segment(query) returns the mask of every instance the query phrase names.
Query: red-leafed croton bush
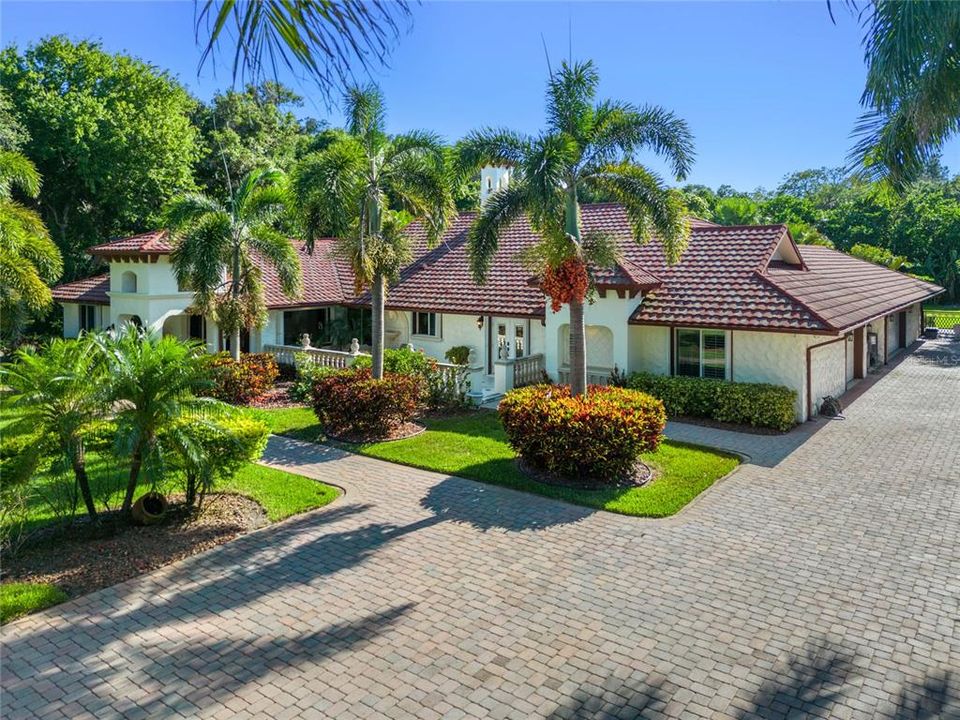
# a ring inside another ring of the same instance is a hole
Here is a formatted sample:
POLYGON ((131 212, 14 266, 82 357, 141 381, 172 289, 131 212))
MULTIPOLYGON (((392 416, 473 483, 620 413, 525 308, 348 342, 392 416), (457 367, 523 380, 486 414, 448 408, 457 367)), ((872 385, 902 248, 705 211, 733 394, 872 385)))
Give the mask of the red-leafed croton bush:
POLYGON ((247 404, 256 400, 272 388, 279 374, 279 368, 273 356, 268 353, 256 353, 242 354, 239 361, 234 361, 229 353, 220 353, 211 359, 211 370, 213 385, 208 394, 223 401, 235 404, 247 404))
POLYGON ((588 486, 614 485, 632 476, 641 453, 655 450, 660 443, 666 418, 662 402, 643 392, 618 387, 590 386, 586 397, 572 397, 568 386, 536 385, 510 391, 499 404, 499 415, 510 444, 527 465, 560 478, 588 486))
POLYGON ((349 440, 373 440, 393 437, 398 430, 412 421, 419 407, 424 390, 422 377, 412 374, 385 373, 381 380, 373 379, 370 370, 363 368, 346 370, 317 378, 313 388, 313 407, 319 421, 327 433, 333 436, 349 440))

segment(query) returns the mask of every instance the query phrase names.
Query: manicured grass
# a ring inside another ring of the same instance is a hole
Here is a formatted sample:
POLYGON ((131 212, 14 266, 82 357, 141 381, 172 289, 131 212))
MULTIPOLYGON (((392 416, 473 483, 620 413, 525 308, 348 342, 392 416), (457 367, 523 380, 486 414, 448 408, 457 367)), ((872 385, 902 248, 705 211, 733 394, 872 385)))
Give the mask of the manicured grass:
POLYGON ((63 602, 68 599, 67 594, 52 584, 28 583, 12 583, 0 584, 0 624, 6 623, 23 615, 41 610, 63 602))
POLYGON ((310 442, 323 441, 323 432, 312 409, 308 408, 279 408, 266 410, 262 409, 253 409, 247 410, 252 416, 264 422, 273 434, 283 435, 310 442))
POLYGON ((264 508, 270 521, 274 522, 296 514, 324 506, 338 497, 340 493, 338 489, 311 479, 269 467, 251 464, 246 466, 228 483, 216 489, 220 491, 234 492, 252 498, 264 508))
MULTIPOLYGON (((657 470, 658 475, 654 481, 641 488, 590 491, 556 487, 533 481, 520 472, 495 412, 477 411, 456 416, 425 419, 427 432, 410 439, 346 447, 361 454, 397 463, 486 482, 564 500, 584 506, 630 515, 650 517, 664 517, 674 514, 717 480, 732 471, 740 463, 737 457, 716 451, 666 440, 656 452, 644 455, 642 460, 657 470)), ((294 417, 288 410, 260 411, 279 414, 275 427, 284 427, 279 433, 302 439, 316 439, 320 432, 311 414, 308 425, 294 426, 291 422, 294 417)))
POLYGON ((942 306, 933 305, 924 307, 924 313, 929 318, 933 316, 937 317, 940 321, 941 326, 945 326, 951 324, 960 324, 960 306, 942 306))

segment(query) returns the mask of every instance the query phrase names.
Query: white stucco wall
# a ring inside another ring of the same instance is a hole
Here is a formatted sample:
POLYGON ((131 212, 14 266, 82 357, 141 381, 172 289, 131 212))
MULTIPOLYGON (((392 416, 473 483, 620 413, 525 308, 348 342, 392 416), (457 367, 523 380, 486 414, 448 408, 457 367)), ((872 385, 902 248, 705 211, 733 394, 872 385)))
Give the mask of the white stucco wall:
POLYGON ((797 420, 805 420, 806 396, 806 349, 814 336, 785 333, 742 331, 732 331, 732 380, 738 382, 770 383, 785 386, 796 391, 797 395, 795 406, 797 420))
POLYGON ((846 390, 847 341, 843 339, 834 343, 811 349, 810 358, 812 405, 814 415, 818 414, 824 396, 840 397, 846 390))
POLYGON ((631 325, 628 330, 628 349, 629 357, 627 371, 632 372, 638 372, 643 371, 658 374, 670 374, 670 328, 663 326, 639 326, 631 325))
POLYGON ((79 305, 75 303, 63 303, 63 334, 64 338, 76 338, 79 334, 79 305))
POLYGON ((193 301, 193 293, 179 291, 168 257, 160 257, 157 262, 126 262, 116 261, 110 263, 110 324, 117 324, 122 320, 134 315, 139 317, 145 326, 160 328, 169 316, 184 313, 193 301), (137 280, 137 289, 135 293, 123 292, 123 275, 128 272, 135 273, 137 280))
MULTIPOLYGON (((585 306, 585 325, 590 326, 600 326, 608 328, 612 334, 612 362, 620 369, 630 369, 630 359, 629 318, 640 302, 639 298, 619 298, 615 292, 609 290, 604 297, 599 297, 585 306)), ((546 372, 555 379, 562 364, 561 349, 561 328, 565 325, 569 325, 569 307, 564 305, 559 312, 554 313, 548 305, 546 309, 546 322, 544 347, 546 372)))
POLYGON ((899 313, 893 313, 885 317, 885 322, 887 330, 886 335, 886 340, 887 354, 888 358, 893 356, 899 348, 899 313))

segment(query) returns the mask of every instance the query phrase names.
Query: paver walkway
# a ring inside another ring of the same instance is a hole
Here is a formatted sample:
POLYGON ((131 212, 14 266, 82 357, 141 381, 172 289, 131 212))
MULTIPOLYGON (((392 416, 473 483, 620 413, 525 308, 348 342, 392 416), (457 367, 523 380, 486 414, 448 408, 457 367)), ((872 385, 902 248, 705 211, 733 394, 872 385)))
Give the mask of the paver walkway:
MULTIPOLYGON (((806 425, 804 442, 794 450, 727 433, 723 440, 752 444, 755 463, 747 464, 674 519, 644 522, 277 438, 268 447, 271 462, 345 487, 348 493, 331 507, 253 534, 165 569, 14 623, 3 630, 3 717, 444 718, 611 717, 958 717, 960 669, 960 349, 929 342, 873 386, 848 409, 848 419, 806 425)), ((674 426, 671 431, 717 437, 718 431, 674 426)))

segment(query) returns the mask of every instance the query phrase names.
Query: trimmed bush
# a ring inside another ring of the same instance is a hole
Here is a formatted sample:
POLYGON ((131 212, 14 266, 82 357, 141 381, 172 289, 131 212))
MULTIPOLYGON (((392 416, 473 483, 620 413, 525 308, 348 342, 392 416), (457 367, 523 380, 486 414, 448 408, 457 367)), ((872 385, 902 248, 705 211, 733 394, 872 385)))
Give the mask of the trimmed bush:
POLYGON ((209 392, 210 396, 234 404, 248 404, 258 399, 272 387, 279 375, 279 369, 273 355, 268 353, 252 353, 242 355, 239 361, 234 361, 228 353, 220 353, 212 358, 211 362, 213 385, 209 392))
POLYGON ((295 358, 295 376, 288 392, 289 397, 296 402, 307 403, 312 402, 313 388, 317 380, 340 371, 339 369, 325 366, 315 363, 307 353, 296 353, 295 358))
POLYGON ((656 450, 661 440, 666 418, 663 403, 647 394, 635 390, 605 386, 590 386, 587 397, 571 397, 568 386, 535 385, 513 390, 505 395, 499 406, 499 415, 511 446, 523 460, 536 468, 585 484, 600 486, 612 484, 630 475, 641 453, 656 450))
POLYGON ((449 363, 460 365, 466 365, 468 362, 471 349, 469 346, 461 345, 452 347, 445 352, 445 357, 449 363))
POLYGON ((662 400, 668 415, 702 418, 723 422, 769 428, 781 431, 789 430, 795 423, 795 412, 796 392, 783 386, 769 384, 729 382, 722 380, 693 377, 656 375, 649 373, 633 373, 628 380, 628 387, 648 393, 662 400))
POLYGON ((313 397, 314 412, 325 431, 335 436, 369 439, 387 438, 393 430, 414 418, 424 394, 423 379, 418 374, 385 373, 382 379, 374 380, 369 369, 348 369, 318 379, 314 386, 313 397))
MULTIPOLYGON (((384 350, 384 372, 388 373, 425 375, 429 368, 429 358, 423 353, 408 347, 384 350)), ((352 366, 353 369, 370 369, 372 365, 372 357, 365 355, 357 357, 352 366)))
MULTIPOLYGON (((469 388, 468 371, 464 368, 459 369, 453 377, 442 370, 436 360, 419 351, 404 347, 397 349, 387 349, 384 353, 384 372, 417 376, 422 380, 423 394, 421 400, 430 410, 452 410, 464 407, 469 403, 466 393, 469 388)), ((371 365, 371 357, 362 355, 354 363, 351 369, 369 369, 371 365)))

